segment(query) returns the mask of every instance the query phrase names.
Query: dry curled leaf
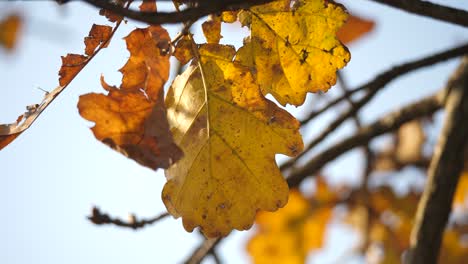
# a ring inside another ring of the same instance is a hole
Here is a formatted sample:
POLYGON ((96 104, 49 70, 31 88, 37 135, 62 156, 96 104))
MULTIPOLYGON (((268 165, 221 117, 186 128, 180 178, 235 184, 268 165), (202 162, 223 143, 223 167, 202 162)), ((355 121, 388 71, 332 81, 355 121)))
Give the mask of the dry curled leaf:
POLYGON ((119 88, 107 84, 102 80, 103 88, 109 92, 108 95, 92 93, 80 96, 78 106, 80 113, 85 119, 96 123, 92 130, 96 138, 111 147, 143 165, 153 169, 166 168, 181 157, 181 151, 173 142, 166 116, 163 95, 163 87, 169 75, 169 56, 159 48, 166 45, 169 40, 168 34, 162 27, 152 26, 144 29, 135 29, 125 38, 130 55, 129 60, 120 71, 123 75, 121 84, 119 88))
POLYGON ((185 229, 191 231, 198 225, 207 237, 225 236, 233 229, 244 230, 250 228, 258 210, 273 211, 287 203, 288 187, 275 162, 275 154, 280 153, 291 156, 298 154, 304 146, 299 131, 299 122, 289 114, 262 96, 250 72, 247 68, 232 61, 235 54, 234 47, 215 44, 207 44, 200 47, 200 63, 191 66, 180 76, 176 78, 169 91, 166 100, 169 120, 175 141, 184 151, 184 157, 165 172, 168 180, 164 188, 162 198, 169 212, 176 217, 182 216, 185 229))
POLYGON ((88 60, 96 51, 97 47, 101 47, 105 48, 109 43, 109 38, 111 37, 112 27, 108 26, 99 25, 93 24, 93 25, 88 35, 84 40, 85 46, 85 55, 75 54, 67 54, 66 56, 62 56, 62 63, 61 67, 59 71, 59 82, 60 86, 65 86, 69 84, 74 78, 83 68, 86 64, 88 60))
POLYGON ((316 208, 312 207, 310 202, 297 190, 293 190, 290 192, 288 204, 283 208, 274 213, 260 212, 257 217, 256 222, 258 226, 258 233, 255 234, 248 243, 247 248, 248 253, 252 256, 254 263, 295 263, 299 264, 304 263, 309 252, 322 247, 324 239, 326 227, 332 213, 331 207, 324 207, 316 208))
POLYGON ((88 36, 84 38, 85 48, 85 54, 89 56, 91 56, 99 45, 103 45, 103 47, 107 47, 108 43, 107 41, 111 35, 112 29, 110 26, 106 26, 93 24, 88 36))
POLYGON ((303 104, 307 92, 327 91, 330 87, 336 83, 336 71, 345 66, 350 59, 350 55, 348 51, 335 36, 336 32, 344 23, 347 17, 344 7, 331 1, 317 0, 297 0, 292 7, 291 0, 279 0, 264 5, 256 6, 247 11, 242 11, 239 16, 242 23, 250 26, 251 32, 250 38, 240 50, 237 56, 237 60, 255 69, 256 80, 264 94, 272 94, 281 105, 291 104, 297 106, 303 104))

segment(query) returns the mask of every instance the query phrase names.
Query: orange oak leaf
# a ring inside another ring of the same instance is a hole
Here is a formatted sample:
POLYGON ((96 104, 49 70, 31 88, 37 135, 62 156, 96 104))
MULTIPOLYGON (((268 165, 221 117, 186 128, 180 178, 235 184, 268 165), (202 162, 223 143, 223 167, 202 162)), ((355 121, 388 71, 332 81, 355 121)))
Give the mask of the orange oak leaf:
POLYGON ((347 20, 345 24, 338 30, 337 34, 337 38, 343 43, 348 44, 353 42, 364 36, 368 33, 372 31, 375 25, 373 21, 362 18, 354 15, 350 15, 347 20))
POLYGON ((169 76, 169 57, 164 50, 170 40, 167 32, 161 26, 152 26, 144 29, 135 29, 125 38, 130 57, 128 61, 120 70, 123 75, 121 84, 119 88, 106 84, 102 78, 102 87, 108 91, 108 95, 93 93, 80 96, 78 107, 81 116, 90 121, 96 122, 92 130, 96 138, 106 144, 144 166, 154 169, 168 167, 182 156, 182 152, 173 142, 166 116, 163 94, 163 87, 169 76))
POLYGON ((18 36, 19 31, 22 23, 21 17, 15 14, 14 14, 5 18, 4 20, 0 21, 0 46, 2 46, 7 50, 12 51, 15 46, 17 42, 18 36))

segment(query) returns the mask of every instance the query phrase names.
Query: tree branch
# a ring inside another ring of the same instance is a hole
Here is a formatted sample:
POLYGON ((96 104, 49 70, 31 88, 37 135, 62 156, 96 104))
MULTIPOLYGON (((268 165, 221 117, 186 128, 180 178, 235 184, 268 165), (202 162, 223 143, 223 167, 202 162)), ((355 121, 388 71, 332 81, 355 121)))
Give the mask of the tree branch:
POLYGON ((429 17, 446 22, 456 24, 461 26, 468 27, 468 13, 467 11, 435 4, 427 1, 413 0, 370 0, 376 2, 397 8, 403 10, 407 12, 429 17))
POLYGON ((287 181, 290 187, 297 187, 304 178, 315 173, 330 161, 338 157, 348 151, 356 147, 364 145, 374 138, 381 135, 399 128, 402 125, 407 122, 433 113, 442 106, 446 93, 446 89, 443 90, 434 95, 425 98, 418 102, 406 106, 398 110, 387 115, 373 123, 360 129, 355 135, 346 138, 320 153, 301 167, 291 171, 287 177, 287 181))
POLYGON ((408 263, 413 264, 434 264, 438 262, 438 256, 444 230, 446 226, 451 209, 452 201, 460 174, 463 168, 465 147, 468 147, 468 69, 468 57, 465 57, 461 65, 451 80, 449 84, 450 91, 445 105, 446 113, 445 123, 439 138, 428 172, 428 179, 422 196, 418 205, 415 222, 411 234, 410 241, 411 249, 408 255, 408 263))
POLYGON ((135 230, 142 228, 146 226, 154 223, 168 216, 168 213, 163 213, 159 215, 149 219, 144 219, 138 220, 134 214, 130 215, 130 221, 126 222, 118 218, 113 218, 107 214, 103 213, 96 206, 92 210, 92 215, 87 217, 91 222, 97 225, 112 224, 117 226, 131 228, 135 230))
POLYGON ((178 23, 190 21, 195 21, 204 16, 221 12, 226 11, 242 9, 246 9, 256 5, 265 4, 274 0, 235 0, 213 1, 192 1, 199 5, 177 12, 141 12, 123 8, 121 6, 114 4, 108 0, 83 0, 86 2, 96 7, 105 9, 122 16, 142 22, 153 24, 178 23))

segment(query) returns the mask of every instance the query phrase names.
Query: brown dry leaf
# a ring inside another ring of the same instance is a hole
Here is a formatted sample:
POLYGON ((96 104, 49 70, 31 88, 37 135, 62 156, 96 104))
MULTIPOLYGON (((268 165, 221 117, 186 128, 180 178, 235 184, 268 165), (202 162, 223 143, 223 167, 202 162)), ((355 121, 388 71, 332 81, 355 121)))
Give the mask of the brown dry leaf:
POLYGON ((20 29, 22 24, 22 20, 20 16, 15 14, 11 15, 10 15, 0 22, 0 46, 4 47, 5 49, 9 51, 13 50, 17 42, 18 37, 20 29))
POLYGON ((375 25, 373 21, 362 18, 354 15, 350 15, 347 20, 345 24, 338 30, 337 34, 337 38, 343 43, 348 44, 357 40, 372 31, 375 25))
POLYGON ((183 36, 177 43, 175 47, 175 50, 173 54, 182 65, 184 65, 190 61, 194 56, 192 50, 192 42, 189 37, 190 36, 183 36))
POLYGON ((85 48, 85 54, 89 56, 91 56, 99 45, 103 45, 104 49, 109 43, 105 41, 107 41, 111 35, 112 29, 110 26, 106 26, 93 24, 88 36, 84 38, 85 48))
POLYGON ((61 67, 59 71, 59 82, 60 86, 65 86, 69 84, 77 74, 81 71, 88 61, 89 58, 96 52, 96 48, 102 45, 103 48, 107 47, 109 39, 111 35, 112 29, 110 26, 105 26, 93 24, 93 25, 88 35, 84 40, 85 46, 85 54, 89 56, 77 54, 68 54, 64 57, 62 55, 62 63, 61 67))
POLYGON ((299 263, 304 263, 307 256, 310 251, 322 247, 327 224, 331 217, 332 211, 332 207, 327 207, 313 208, 308 200, 297 190, 292 190, 290 193, 288 204, 283 208, 274 213, 260 212, 257 216, 258 233, 254 235, 248 243, 247 248, 248 253, 252 256, 254 263, 299 263))
POLYGON ((163 200, 169 212, 176 217, 182 216, 185 230, 191 231, 198 225, 207 237, 225 236, 233 229, 244 230, 250 228, 258 210, 273 211, 286 204, 288 193, 288 187, 275 161, 275 154, 280 153, 290 156, 297 155, 304 146, 299 131, 299 122, 287 112, 263 97, 248 68, 232 61, 235 54, 235 47, 216 44, 206 44, 199 47, 200 62, 196 61, 181 75, 177 77, 169 90, 166 100, 168 115, 175 142, 183 149, 185 156, 165 172, 168 179, 162 194, 163 200))
POLYGON ((123 17, 109 10, 105 9, 101 9, 99 12, 100 15, 103 16, 107 18, 109 22, 113 22, 111 23, 117 22, 123 19, 123 17))
POLYGON ((157 11, 156 0, 143 0, 140 6, 139 7, 140 11, 145 12, 155 12, 157 11))
POLYGON ((102 82, 105 90, 109 91, 108 95, 92 93, 80 96, 78 106, 80 113, 85 119, 96 123, 92 130, 96 138, 109 146, 141 164, 153 169, 162 168, 167 168, 181 157, 181 151, 173 142, 166 116, 166 112, 163 99, 163 87, 169 75, 169 56, 158 47, 165 47, 170 40, 166 31, 161 26, 153 26, 143 29, 135 29, 125 38, 130 55, 129 60, 120 71, 123 75, 121 87, 117 88, 102 82))
POLYGON ((62 56, 62 63, 61 67, 59 71, 59 82, 60 86, 65 86, 69 84, 73 79, 81 70, 85 65, 86 62, 88 58, 87 56, 76 54, 67 54, 66 57, 62 56))
POLYGON ((216 15, 210 15, 206 21, 202 24, 202 29, 208 43, 219 43, 220 39, 222 38, 221 31, 221 17, 216 15))
MULTIPOLYGON (((1 150, 9 144, 18 137, 21 133, 17 133, 15 134, 8 135, 2 136, 4 135, 0 136, 0 150, 1 150)), ((1 124, 0 126, 2 126, 1 124)))

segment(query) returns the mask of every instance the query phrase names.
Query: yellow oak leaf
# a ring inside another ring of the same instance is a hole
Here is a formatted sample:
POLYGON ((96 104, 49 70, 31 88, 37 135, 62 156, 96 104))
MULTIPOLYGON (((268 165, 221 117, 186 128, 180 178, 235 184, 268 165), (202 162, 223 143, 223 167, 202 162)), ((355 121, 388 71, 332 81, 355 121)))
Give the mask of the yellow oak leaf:
POLYGON ((232 61, 235 54, 234 47, 215 44, 206 44, 199 47, 199 61, 195 61, 181 76, 177 77, 168 92, 166 99, 169 120, 174 139, 184 152, 184 157, 166 171, 167 182, 163 190, 162 198, 169 212, 176 217, 182 216, 185 229, 191 231, 198 225, 207 237, 225 236, 233 229, 244 230, 250 228, 258 210, 273 211, 287 203, 288 187, 275 162, 275 154, 280 153, 291 156, 298 154, 304 148, 299 129, 299 122, 291 115, 262 96, 250 72, 246 67, 232 61))
POLYGON ((248 243, 247 250, 252 257, 255 263, 304 263, 309 252, 314 249, 322 247, 327 224, 331 217, 332 212, 332 208, 327 206, 323 207, 313 207, 310 202, 297 190, 292 190, 290 193, 288 204, 283 208, 274 213, 264 212, 260 212, 257 216, 256 222, 258 226, 258 233, 254 235, 248 243))
POLYGON ((91 93, 80 96, 78 107, 79 111, 83 118, 96 123, 92 130, 96 138, 144 166, 154 169, 159 168, 167 168, 181 157, 181 151, 173 142, 166 116, 163 95, 163 87, 169 75, 169 56, 159 47, 164 47, 169 40, 169 34, 160 26, 152 26, 144 29, 135 29, 125 38, 130 55, 129 60, 120 71, 123 73, 121 88, 107 85, 102 78, 102 86, 110 93, 106 94, 91 93))
POLYGON ((336 70, 344 67, 350 59, 350 54, 346 47, 336 38, 336 33, 346 20, 347 14, 343 6, 330 1, 318 0, 298 0, 292 5, 291 0, 279 0, 264 5, 256 6, 247 11, 243 11, 238 15, 242 24, 250 26, 251 32, 250 38, 239 51, 237 60, 247 65, 255 68, 256 79, 261 89, 263 94, 271 93, 281 105, 291 104, 297 106, 303 104, 307 92, 327 91, 330 87, 336 83, 336 70))

